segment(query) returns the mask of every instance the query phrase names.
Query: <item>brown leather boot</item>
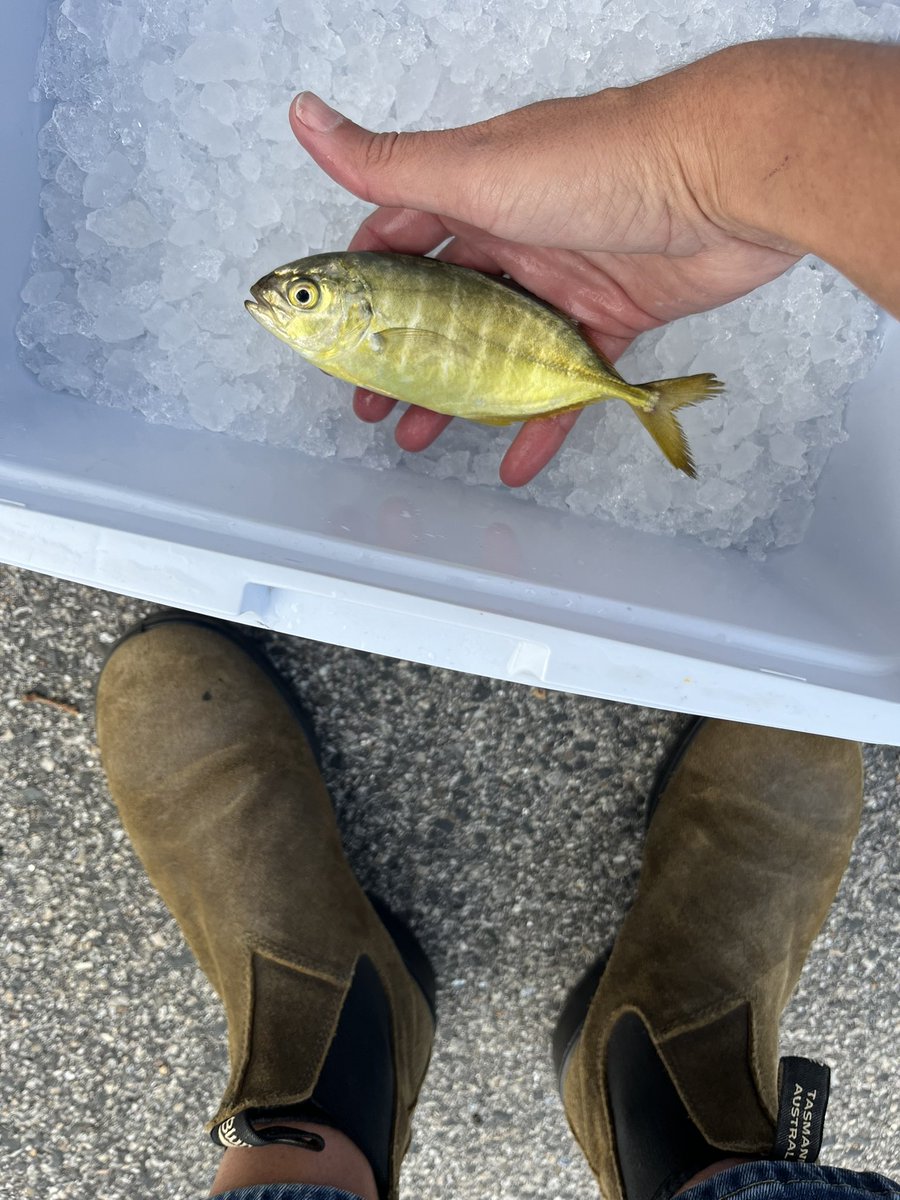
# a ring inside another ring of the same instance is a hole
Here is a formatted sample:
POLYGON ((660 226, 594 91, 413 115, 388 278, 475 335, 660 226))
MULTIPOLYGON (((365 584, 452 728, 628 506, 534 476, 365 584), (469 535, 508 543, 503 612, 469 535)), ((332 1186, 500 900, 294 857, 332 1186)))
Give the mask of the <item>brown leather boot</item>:
POLYGON ((142 623, 115 648, 102 671, 97 694, 98 739, 113 798, 136 850, 226 1008, 231 1077, 209 1131, 222 1146, 294 1142, 310 1146, 309 1135, 286 1127, 254 1128, 262 1115, 298 1118, 339 1127, 368 1156, 382 1197, 396 1197, 400 1165, 410 1140, 411 1116, 428 1064, 433 1036, 434 981, 425 956, 405 926, 361 890, 343 855, 332 807, 307 736, 308 727, 296 701, 255 649, 227 626, 181 614, 163 614, 142 623))
POLYGON ((778 1023, 846 868, 859 821, 862 793, 860 746, 845 741, 711 720, 696 724, 656 786, 637 896, 606 962, 600 959, 573 993, 557 1028, 554 1051, 567 1117, 607 1200, 665 1200, 701 1169, 730 1155, 816 1160, 828 1089, 828 1069, 800 1058, 778 1061, 778 1023))

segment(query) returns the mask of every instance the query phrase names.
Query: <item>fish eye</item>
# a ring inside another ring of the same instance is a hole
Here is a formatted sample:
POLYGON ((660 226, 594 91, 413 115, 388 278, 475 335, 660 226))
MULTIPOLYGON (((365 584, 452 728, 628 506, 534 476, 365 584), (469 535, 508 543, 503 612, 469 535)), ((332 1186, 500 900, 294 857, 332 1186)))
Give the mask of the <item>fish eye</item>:
POLYGON ((306 309, 313 308, 318 302, 320 293, 318 288, 311 280, 303 280, 291 286, 288 295, 289 302, 297 308, 306 309))

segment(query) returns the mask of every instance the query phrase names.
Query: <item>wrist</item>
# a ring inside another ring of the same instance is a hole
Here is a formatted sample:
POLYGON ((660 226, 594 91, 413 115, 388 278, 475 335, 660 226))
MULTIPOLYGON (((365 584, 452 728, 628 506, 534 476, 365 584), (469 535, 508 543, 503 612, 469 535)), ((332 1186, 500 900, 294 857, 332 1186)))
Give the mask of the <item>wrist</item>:
POLYGON ((812 250, 813 227, 803 216, 812 198, 809 188, 817 152, 816 141, 823 131, 817 114, 823 43, 816 39, 786 39, 732 46, 696 64, 696 79, 689 95, 697 133, 692 140, 688 171, 698 203, 711 221, 727 234, 799 256, 812 250))
POLYGON ((753 43, 731 47, 674 74, 688 126, 678 143, 688 186, 704 216, 727 234, 797 256, 811 252, 825 259, 886 307, 897 313, 900 302, 896 248, 896 215, 900 207, 900 47, 827 38, 805 38, 753 43))

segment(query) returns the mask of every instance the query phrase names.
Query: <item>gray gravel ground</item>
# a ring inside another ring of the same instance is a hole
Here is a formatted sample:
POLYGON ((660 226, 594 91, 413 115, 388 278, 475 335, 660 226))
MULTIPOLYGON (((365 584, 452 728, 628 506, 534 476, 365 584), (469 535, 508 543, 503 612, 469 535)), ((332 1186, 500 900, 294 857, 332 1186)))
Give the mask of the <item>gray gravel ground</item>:
MULTIPOLYGON (((636 884, 644 796, 684 717, 478 679, 273 635, 265 640, 315 711, 349 855, 364 883, 409 914, 438 971, 440 1022, 434 1058, 404 1175, 405 1198, 471 1200, 592 1197, 596 1189, 566 1129, 551 1072, 547 1039, 567 988, 615 930, 636 884)), ((224 1027, 216 1001, 122 837, 92 740, 91 688, 108 644, 147 608, 136 601, 9 569, 0 569, 0 625, 3 653, 0 765, 3 848, 0 1060, 0 1195, 5 1198, 130 1200, 139 1195, 186 1200, 206 1193, 219 1155, 201 1132, 226 1080, 224 1027), (31 691, 72 704, 78 714, 23 699, 31 691)), ((852 866, 783 1025, 784 1049, 825 1057, 835 1070, 824 1162, 900 1174, 900 1105, 897 1101, 900 920, 897 826, 900 751, 868 747, 866 811, 852 866)))

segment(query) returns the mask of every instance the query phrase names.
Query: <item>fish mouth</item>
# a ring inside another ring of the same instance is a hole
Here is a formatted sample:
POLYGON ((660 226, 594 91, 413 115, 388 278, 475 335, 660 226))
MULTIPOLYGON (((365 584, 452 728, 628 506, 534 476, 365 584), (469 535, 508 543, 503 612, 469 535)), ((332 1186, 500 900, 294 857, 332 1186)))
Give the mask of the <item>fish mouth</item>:
POLYGON ((270 332, 276 332, 280 327, 275 313, 269 304, 254 299, 244 301, 244 306, 247 312, 262 326, 270 332))
POLYGON ((251 316, 261 324, 266 325, 271 318, 254 298, 253 300, 244 300, 244 307, 251 316))

